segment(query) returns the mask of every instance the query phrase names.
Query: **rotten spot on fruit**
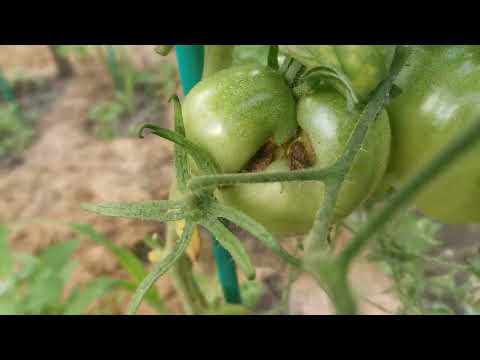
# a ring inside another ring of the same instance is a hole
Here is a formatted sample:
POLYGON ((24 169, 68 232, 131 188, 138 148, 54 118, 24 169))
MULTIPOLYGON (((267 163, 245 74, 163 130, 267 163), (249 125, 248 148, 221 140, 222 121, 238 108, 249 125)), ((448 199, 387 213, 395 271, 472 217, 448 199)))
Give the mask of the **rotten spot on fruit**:
POLYGON ((275 152, 278 146, 271 141, 269 141, 264 145, 259 150, 250 161, 246 167, 245 170, 249 172, 257 172, 265 170, 273 161, 275 152))
POLYGON ((296 140, 289 146, 287 150, 287 154, 289 165, 290 170, 298 170, 306 168, 312 166, 312 162, 305 146, 300 140, 296 140))

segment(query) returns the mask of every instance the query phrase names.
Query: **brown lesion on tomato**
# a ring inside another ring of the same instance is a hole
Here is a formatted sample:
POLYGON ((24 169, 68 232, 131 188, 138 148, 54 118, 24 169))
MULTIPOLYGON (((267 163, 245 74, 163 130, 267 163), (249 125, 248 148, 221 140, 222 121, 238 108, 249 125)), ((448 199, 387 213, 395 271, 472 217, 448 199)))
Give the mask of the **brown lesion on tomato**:
POLYGON ((269 141, 261 147, 250 161, 245 168, 246 171, 251 172, 259 172, 264 170, 273 162, 275 157, 275 153, 278 147, 273 141, 269 141))
POLYGON ((298 170, 307 168, 313 166, 315 159, 315 155, 309 139, 303 134, 299 133, 295 139, 289 143, 279 146, 272 140, 267 141, 257 152, 243 169, 244 172, 259 172, 263 171, 274 161, 278 158, 287 159, 290 170, 298 170))
POLYGON ((312 166, 314 162, 314 158, 313 153, 309 150, 309 146, 305 143, 304 139, 298 138, 289 145, 287 149, 286 154, 288 159, 289 165, 290 170, 299 170, 307 168, 312 166))

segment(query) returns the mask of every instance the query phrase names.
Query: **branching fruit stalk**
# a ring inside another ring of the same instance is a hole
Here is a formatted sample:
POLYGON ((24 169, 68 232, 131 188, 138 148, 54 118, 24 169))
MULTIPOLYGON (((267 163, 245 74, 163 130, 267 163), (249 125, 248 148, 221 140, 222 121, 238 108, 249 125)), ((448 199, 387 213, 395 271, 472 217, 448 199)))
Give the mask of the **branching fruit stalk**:
POLYGON ((369 129, 383 109, 389 99, 390 92, 397 76, 403 67, 409 54, 408 48, 399 46, 396 50, 395 58, 389 75, 376 89, 362 112, 342 157, 337 161, 336 165, 343 170, 334 177, 325 182, 325 200, 322 206, 318 211, 312 228, 304 242, 305 251, 304 268, 312 274, 329 293, 339 313, 357 313, 356 305, 348 285, 344 268, 338 268, 336 262, 332 261, 333 253, 327 242, 328 233, 333 220, 336 202, 341 186, 351 168, 356 156, 361 150, 369 129))

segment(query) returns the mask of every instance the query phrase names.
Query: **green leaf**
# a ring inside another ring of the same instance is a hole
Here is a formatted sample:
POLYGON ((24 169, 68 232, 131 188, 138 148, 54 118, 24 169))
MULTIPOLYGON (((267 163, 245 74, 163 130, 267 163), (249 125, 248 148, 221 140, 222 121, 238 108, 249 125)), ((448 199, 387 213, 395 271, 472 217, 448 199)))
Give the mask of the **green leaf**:
POLYGON ((79 244, 79 240, 71 240, 58 243, 45 248, 35 260, 26 266, 28 271, 22 270, 22 276, 17 276, 16 283, 23 281, 25 291, 19 302, 18 311, 25 314, 54 314, 61 313, 64 288, 76 264, 71 258, 79 244))
POLYGON ((115 287, 119 281, 113 278, 105 277, 99 277, 90 283, 81 291, 77 291, 72 294, 67 301, 66 308, 65 306, 64 313, 66 315, 79 315, 84 314, 87 310, 91 303, 100 298, 115 287))
MULTIPOLYGON (((101 245, 110 251, 116 258, 120 264, 128 273, 134 281, 133 289, 148 275, 148 271, 140 260, 135 256, 133 252, 117 245, 112 241, 99 234, 91 225, 85 224, 71 224, 72 229, 101 245)), ((165 311, 165 307, 164 303, 156 290, 152 287, 147 295, 152 305, 159 311, 165 311)))
POLYGON ((181 202, 164 200, 162 201, 131 202, 96 204, 82 204, 81 207, 86 210, 105 216, 129 218, 134 219, 158 221, 174 221, 182 219, 184 216, 183 210, 181 208, 181 202))
POLYGON ((9 229, 4 225, 0 225, 0 279, 6 277, 11 274, 13 270, 14 262, 13 255, 9 245, 8 239, 10 234, 9 229))
POLYGON ((33 275, 37 270, 41 264, 40 260, 36 257, 29 254, 16 254, 14 255, 16 263, 20 264, 20 270, 14 273, 11 280, 15 283, 23 281, 27 279, 33 275))
POLYGON ((43 250, 38 257, 44 266, 50 269, 55 272, 59 273, 64 270, 65 266, 70 262, 73 254, 78 247, 80 243, 78 240, 71 240, 67 241, 63 241, 50 246, 43 250))
POLYGON ((137 283, 139 282, 146 276, 147 272, 142 262, 129 250, 121 247, 117 245, 97 232, 91 225, 85 224, 71 224, 71 228, 109 250, 116 258, 121 265, 137 283))
POLYGON ((143 125, 139 131, 139 137, 143 139, 143 133, 145 129, 149 129, 152 133, 156 135, 172 142, 181 147, 192 157, 196 164, 203 173, 203 174, 208 175, 220 173, 216 164, 211 158, 209 154, 195 144, 189 141, 186 137, 168 129, 162 128, 158 126, 151 124, 147 124, 143 125))
POLYGON ((40 272, 35 275, 28 284, 28 289, 21 303, 21 309, 23 314, 36 314, 57 313, 61 307, 61 299, 65 285, 62 276, 48 268, 42 268, 40 272))

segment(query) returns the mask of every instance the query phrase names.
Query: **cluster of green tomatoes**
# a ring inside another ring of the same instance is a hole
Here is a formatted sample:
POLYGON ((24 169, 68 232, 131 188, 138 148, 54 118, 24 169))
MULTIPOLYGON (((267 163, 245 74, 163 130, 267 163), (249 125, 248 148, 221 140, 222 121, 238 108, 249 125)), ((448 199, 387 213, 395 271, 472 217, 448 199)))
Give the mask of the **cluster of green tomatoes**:
MULTIPOLYGON (((389 73, 396 45, 280 45, 279 49, 291 63, 277 68, 252 64, 235 66, 222 70, 199 82, 181 103, 186 137, 211 156, 221 173, 296 171, 300 169, 325 168, 334 163, 344 151, 364 105, 372 92, 389 73), (292 64, 301 65, 292 76, 292 64)), ((453 139, 480 116, 480 46, 411 46, 412 54, 396 81, 397 93, 371 126, 364 143, 342 185, 335 207, 335 221, 343 219, 368 200, 389 188, 397 188, 413 176, 453 139)), ((214 192, 217 200, 250 216, 278 237, 307 234, 324 199, 324 183, 317 181, 245 183, 218 187, 214 192)), ((417 196, 415 205, 427 215, 445 223, 480 223, 480 147, 476 146, 417 196)))
MULTIPOLYGON (((397 189, 404 191, 438 160, 440 153, 463 138, 465 130, 477 125, 480 117, 480 46, 418 46, 398 47, 394 45, 282 45, 269 47, 268 66, 256 64, 230 66, 209 74, 196 85, 181 102, 174 96, 175 116, 175 131, 148 124, 141 127, 140 136, 145 129, 175 143, 176 180, 168 200, 129 203, 83 204, 84 209, 103 215, 176 223, 176 228, 167 227, 167 250, 138 288, 130 304, 129 313, 135 313, 142 299, 158 277, 167 272, 185 253, 195 260, 198 254, 200 237, 196 226, 200 225, 210 232, 232 257, 249 279, 255 278, 255 268, 241 242, 225 225, 224 219, 244 229, 292 265, 314 273, 325 283, 342 312, 355 312, 355 305, 349 293, 346 274, 350 260, 366 237, 357 239, 357 245, 333 260, 323 248, 327 232, 355 210, 386 197, 397 189), (307 234, 304 257, 299 259, 284 250, 276 239, 307 234), (285 59, 279 64, 278 50, 285 59)), ((415 206, 428 216, 445 223, 480 223, 480 145, 472 145, 445 171, 438 173, 415 197, 415 206)))

